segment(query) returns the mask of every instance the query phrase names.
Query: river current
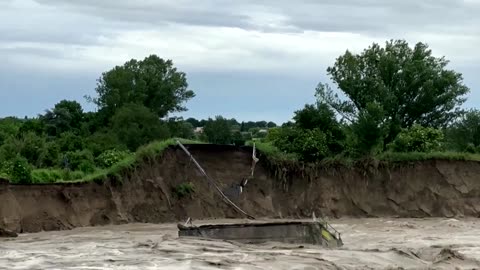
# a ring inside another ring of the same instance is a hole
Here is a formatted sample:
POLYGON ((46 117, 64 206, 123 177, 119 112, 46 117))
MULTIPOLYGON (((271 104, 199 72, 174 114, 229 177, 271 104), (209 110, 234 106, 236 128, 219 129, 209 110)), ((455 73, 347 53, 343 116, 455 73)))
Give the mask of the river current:
MULTIPOLYGON (((0 239, 0 269, 93 269, 97 270, 114 269, 286 269, 470 269, 480 269, 480 221, 476 219, 389 219, 372 218, 368 219, 343 219, 330 221, 334 227, 341 232, 344 246, 338 249, 329 249, 308 245, 294 245, 279 243, 267 243, 256 245, 242 244, 229 241, 178 239, 176 223, 160 224, 133 224, 97 227, 79 228, 67 231, 46 232, 23 234, 14 239, 0 239)), ((200 225, 206 222, 195 222, 200 225)))

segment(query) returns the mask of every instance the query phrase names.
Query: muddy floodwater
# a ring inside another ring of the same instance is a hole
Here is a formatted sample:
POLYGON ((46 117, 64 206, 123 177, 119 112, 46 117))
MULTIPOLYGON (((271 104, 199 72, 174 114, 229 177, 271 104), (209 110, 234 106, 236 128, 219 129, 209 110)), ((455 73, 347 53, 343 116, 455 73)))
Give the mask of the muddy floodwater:
MULTIPOLYGON (((21 235, 15 239, 0 239, 0 269, 169 269, 355 269, 480 269, 480 221, 475 219, 347 219, 333 220, 332 224, 342 233, 344 248, 331 250, 309 245, 302 246, 277 243, 266 243, 259 245, 253 245, 222 241, 178 239, 176 224, 134 224, 100 227, 80 228, 69 231, 45 232, 21 235)), ((206 222, 193 222, 200 225, 206 222)))

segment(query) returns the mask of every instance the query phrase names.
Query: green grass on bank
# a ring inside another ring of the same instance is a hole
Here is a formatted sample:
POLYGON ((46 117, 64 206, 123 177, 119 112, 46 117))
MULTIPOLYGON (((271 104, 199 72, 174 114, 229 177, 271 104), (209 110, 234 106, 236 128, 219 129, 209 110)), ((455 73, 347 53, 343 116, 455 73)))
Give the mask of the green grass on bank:
POLYGON ((255 146, 257 150, 266 156, 273 161, 298 161, 298 158, 296 154, 290 153, 286 153, 281 151, 270 143, 257 140, 253 141, 249 141, 245 144, 252 147, 255 142, 255 146))
MULTIPOLYGON (((456 152, 450 152, 446 151, 444 152, 433 152, 429 153, 417 152, 385 152, 377 155, 372 158, 379 161, 392 162, 410 162, 432 160, 441 160, 464 161, 480 161, 480 154, 456 152)), ((250 141, 246 144, 251 146, 255 143, 258 150, 274 161, 298 161, 298 158, 295 154, 285 153, 281 151, 270 143, 258 141, 250 141)), ((336 164, 353 165, 357 160, 352 158, 339 155, 334 157, 328 157, 319 162, 320 165, 336 164)))
MULTIPOLYGON (((132 155, 116 163, 111 167, 104 169, 96 168, 94 172, 90 173, 85 173, 81 171, 73 171, 55 168, 37 169, 32 170, 32 184, 70 183, 78 183, 94 181, 101 182, 111 177, 115 177, 116 179, 121 181, 122 173, 125 170, 132 168, 147 159, 154 159, 160 155, 169 147, 177 144, 177 139, 183 144, 202 144, 202 142, 177 138, 173 138, 163 141, 156 141, 141 147, 132 155)), ((9 175, 0 175, 1 178, 9 179, 9 175)))
POLYGON ((390 162, 407 162, 414 161, 437 160, 441 160, 464 161, 480 161, 480 154, 467 153, 455 152, 433 152, 429 153, 413 152, 402 153, 392 152, 386 152, 376 156, 378 160, 390 162))
POLYGON ((141 147, 137 150, 135 154, 121 161, 106 169, 100 170, 86 176, 78 181, 76 182, 84 182, 95 181, 100 182, 105 180, 110 177, 116 177, 116 179, 121 180, 121 173, 125 170, 130 169, 147 159, 154 159, 160 155, 169 147, 177 144, 177 140, 184 144, 203 144, 204 142, 197 141, 178 138, 174 138, 163 141, 156 141, 149 144, 141 147))
MULTIPOLYGON (((85 173, 81 171, 72 171, 54 168, 48 169, 34 169, 32 172, 32 184, 71 183, 78 183, 94 181, 101 182, 109 178, 115 180, 122 181, 123 172, 141 164, 147 160, 155 159, 164 152, 167 148, 176 144, 177 138, 163 141, 157 141, 141 147, 132 155, 124 159, 110 167, 105 169, 96 169, 91 173, 85 173)), ((478 161, 480 161, 480 154, 449 152, 438 152, 426 153, 412 152, 408 153, 386 152, 373 157, 375 159, 381 161, 398 163, 403 162, 410 162, 432 160, 478 161)), ((247 142, 246 145, 253 146, 254 142, 258 152, 264 155, 270 160, 274 162, 285 162, 295 163, 299 160, 297 155, 289 153, 284 153, 270 143, 256 140, 247 142)), ((320 166, 324 165, 341 164, 351 167, 357 160, 348 157, 338 156, 326 158, 319 163, 320 166)), ((203 142, 181 139, 177 139, 184 144, 203 144, 203 142)), ((8 175, 0 174, 0 178, 9 179, 8 175)))

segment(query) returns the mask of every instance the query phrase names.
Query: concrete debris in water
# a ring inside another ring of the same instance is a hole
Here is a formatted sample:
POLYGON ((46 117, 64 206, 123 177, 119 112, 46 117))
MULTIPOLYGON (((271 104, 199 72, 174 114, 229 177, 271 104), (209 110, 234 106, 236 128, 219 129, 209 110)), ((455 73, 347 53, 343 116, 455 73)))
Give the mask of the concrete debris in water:
POLYGON ((218 224, 211 224, 199 226, 191 225, 187 226, 180 224, 177 225, 179 231, 178 233, 180 237, 191 237, 211 239, 228 240, 246 243, 283 242, 293 244, 309 244, 335 248, 343 245, 340 235, 333 227, 324 222, 314 221, 270 221, 268 222, 261 222, 218 224))

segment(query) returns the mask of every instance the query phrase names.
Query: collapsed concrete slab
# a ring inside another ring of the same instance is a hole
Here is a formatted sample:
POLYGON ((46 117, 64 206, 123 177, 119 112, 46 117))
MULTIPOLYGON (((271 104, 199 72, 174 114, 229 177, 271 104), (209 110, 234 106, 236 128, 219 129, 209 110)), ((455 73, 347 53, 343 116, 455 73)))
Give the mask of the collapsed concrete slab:
POLYGON ((215 239, 228 240, 249 243, 276 242, 281 242, 295 244, 306 244, 319 245, 332 248, 339 247, 343 245, 340 234, 327 224, 317 221, 276 221, 274 222, 236 223, 237 224, 214 224, 198 226, 190 225, 189 226, 178 224, 179 233, 179 237, 191 237, 215 239))

